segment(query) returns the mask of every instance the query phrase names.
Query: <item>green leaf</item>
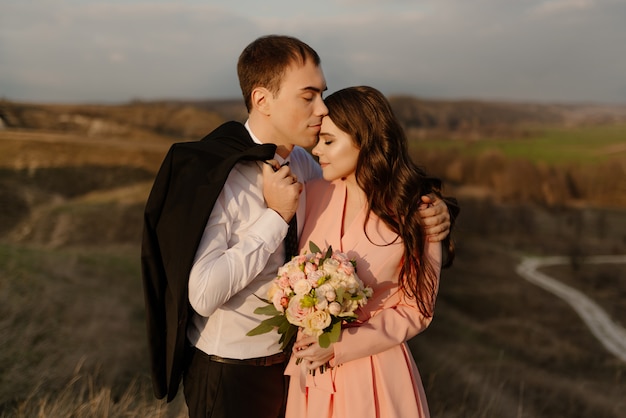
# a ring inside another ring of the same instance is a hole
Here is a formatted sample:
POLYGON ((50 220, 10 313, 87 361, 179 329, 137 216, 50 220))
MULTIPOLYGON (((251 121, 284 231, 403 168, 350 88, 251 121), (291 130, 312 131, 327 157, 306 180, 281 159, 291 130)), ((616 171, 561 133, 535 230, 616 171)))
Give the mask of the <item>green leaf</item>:
POLYGON ((275 327, 264 323, 262 321, 262 323, 253 329, 249 331, 246 335, 248 336, 252 336, 264 334, 269 332, 273 330, 275 327))
POLYGON ((300 306, 306 308, 310 308, 315 306, 317 302, 317 298, 308 294, 305 295, 304 294, 300 302, 300 306))
POLYGON ((320 335, 318 341, 321 347, 326 348, 330 346, 330 344, 338 341, 341 334, 341 321, 336 321, 330 327, 330 331, 325 332, 320 335))
POLYGON ((330 334, 325 332, 320 335, 318 339, 319 345, 324 348, 325 348, 329 347, 330 343, 330 339, 329 336, 330 334))
POLYGON ((297 326, 290 324, 288 324, 289 326, 286 331, 282 336, 280 342, 282 343, 281 348, 283 350, 295 339, 297 331, 297 326))
POLYGON ((264 323, 266 323, 276 327, 280 327, 283 323, 288 321, 284 315, 280 314, 262 321, 264 323))
POLYGON ((271 331, 280 326, 287 319, 282 315, 278 315, 273 317, 266 319, 259 324, 258 326, 251 330, 245 335, 249 336, 253 336, 263 334, 271 331))
POLYGON ((292 325, 283 315, 284 321, 279 325, 278 329, 278 333, 283 334, 285 334, 289 329, 292 325))
POLYGON ((309 248, 312 253, 316 253, 321 252, 320 248, 314 243, 311 240, 309 243, 309 248))
POLYGON ((333 343, 338 341, 340 337, 341 333, 341 327, 342 321, 338 321, 333 324, 331 331, 329 333, 329 341, 333 343))
POLYGON ((282 313, 277 310, 273 304, 272 304, 265 305, 267 306, 256 308, 254 311, 255 314, 270 315, 282 315, 282 313))
POLYGON ((344 297, 345 289, 341 287, 340 287, 336 289, 335 290, 336 295, 336 299, 339 303, 343 303, 344 297))
POLYGON ((256 298, 266 303, 270 304, 272 302, 266 299, 262 298, 255 294, 253 294, 256 298))

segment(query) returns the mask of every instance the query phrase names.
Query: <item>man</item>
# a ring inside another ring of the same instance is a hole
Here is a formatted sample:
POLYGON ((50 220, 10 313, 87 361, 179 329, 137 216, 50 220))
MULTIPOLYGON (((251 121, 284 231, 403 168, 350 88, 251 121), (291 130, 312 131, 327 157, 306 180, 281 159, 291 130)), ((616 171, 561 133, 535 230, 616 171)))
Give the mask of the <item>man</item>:
MULTIPOLYGON (((265 296, 266 287, 286 258, 283 242, 293 218, 303 219, 306 196, 302 192, 302 183, 321 175, 320 168, 304 148, 314 145, 327 110, 322 97, 326 84, 317 53, 303 42, 287 36, 266 36, 253 41, 241 54, 237 67, 240 84, 248 112, 246 126, 228 121, 201 141, 174 145, 164 160, 147 204, 142 260, 154 389, 157 397, 171 400, 176 394, 182 372, 185 397, 191 417, 280 417, 283 411, 286 388, 283 373, 287 355, 281 352, 277 335, 272 333, 251 337, 245 335, 264 318, 252 313, 261 303, 256 295, 265 296)), ((430 232, 441 238, 447 236, 450 223, 445 204, 439 201, 434 207, 423 212, 428 224, 434 224, 430 232)))

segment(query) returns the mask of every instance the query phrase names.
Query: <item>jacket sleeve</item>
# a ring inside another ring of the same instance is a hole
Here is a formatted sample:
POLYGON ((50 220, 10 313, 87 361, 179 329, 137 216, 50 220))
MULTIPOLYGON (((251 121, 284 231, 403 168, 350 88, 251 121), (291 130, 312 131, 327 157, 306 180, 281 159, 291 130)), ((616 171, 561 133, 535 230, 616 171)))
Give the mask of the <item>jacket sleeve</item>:
POLYGON ((460 207, 456 198, 447 196, 442 197, 442 199, 447 205, 450 216, 450 222, 451 222, 449 234, 442 242, 442 267, 447 268, 452 266, 455 256, 455 243, 452 235, 454 227, 460 211, 460 207))
POLYGON ((147 332, 153 388, 155 396, 159 399, 163 398, 167 393, 166 360, 166 333, 164 292, 166 288, 166 278, 161 256, 159 244, 156 232, 156 226, 160 216, 169 186, 172 160, 172 147, 164 160, 155 180, 144 211, 144 223, 141 252, 141 268, 145 303, 147 332))

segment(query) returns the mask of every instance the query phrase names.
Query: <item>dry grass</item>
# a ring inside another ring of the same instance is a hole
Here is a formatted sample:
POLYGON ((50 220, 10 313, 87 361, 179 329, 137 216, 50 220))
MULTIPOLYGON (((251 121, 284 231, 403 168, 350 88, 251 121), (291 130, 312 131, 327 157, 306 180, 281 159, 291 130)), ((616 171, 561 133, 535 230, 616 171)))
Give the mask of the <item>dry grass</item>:
MULTIPOLYGON (((459 256, 453 268, 444 274, 434 320, 430 328, 410 342, 425 385, 433 417, 444 417, 621 417, 626 413, 626 365, 605 350, 566 303, 515 275, 514 268, 519 259, 510 248, 498 240, 466 237, 459 247, 459 256)), ((626 282, 617 278, 614 292, 604 298, 616 301, 626 288, 626 282)), ((510 246, 515 247, 515 234, 511 234, 510 246)))
POLYGON ((0 326, 3 336, 0 348, 0 410, 5 416, 42 417, 138 417, 167 416, 169 410, 181 411, 181 401, 168 408, 152 397, 147 369, 147 351, 144 333, 143 302, 139 277, 137 248, 123 247, 91 250, 75 249, 52 250, 36 247, 1 245, 0 250, 0 274, 2 285, 0 295, 0 326))
POLYGON ((186 407, 180 398, 170 405, 163 402, 156 402, 140 384, 135 381, 131 383, 121 396, 114 396, 111 388, 99 385, 92 377, 82 375, 77 373, 59 393, 51 393, 35 388, 29 397, 17 403, 15 407, 5 412, 0 412, 0 418, 40 418, 61 417, 84 418, 115 418, 119 417, 134 418, 183 418, 188 416, 186 407))
MULTIPOLYGON (((151 397, 139 263, 139 244, 143 203, 148 193, 150 180, 167 149, 167 141, 88 140, 79 136, 49 137, 39 134, 28 138, 0 132, 0 311, 0 417, 115 417, 184 417, 182 395, 169 407, 151 397)), ((626 252, 626 220, 624 209, 607 210, 493 203, 488 199, 474 200, 460 194, 462 213, 457 227, 458 257, 454 267, 444 273, 433 326, 410 342, 424 382, 433 417, 444 418, 625 417, 626 365, 609 356, 567 305, 516 276, 514 269, 522 254, 550 254, 581 255, 626 252)), ((574 286, 580 285, 619 313, 626 290, 623 276, 610 276, 615 272, 605 270, 568 276, 574 286)))
MULTIPOLYGON (((433 417, 621 417, 626 410, 622 394, 626 389, 626 366, 610 356, 591 335, 567 305, 515 275, 514 268, 518 261, 517 250, 529 251, 533 245, 523 233, 509 229, 505 239, 491 233, 489 241, 478 234, 481 225, 459 223, 459 252, 454 268, 445 272, 434 321, 430 329, 410 342, 425 385, 433 417)), ((153 399, 149 387, 137 246, 88 247, 83 249, 68 247, 55 249, 28 245, 3 244, 0 248, 0 319, 4 342, 0 347, 0 411, 6 416, 168 416, 185 413, 181 395, 169 408, 153 399)), ((590 248, 600 253, 612 244, 597 242, 590 238, 590 248)), ((615 279, 615 296, 623 295, 626 283, 615 279)), ((512 220, 519 212, 512 210, 498 216, 512 220)), ((464 202, 467 215, 479 212, 464 202)), ((559 252, 568 246, 558 246, 554 240, 552 249, 559 252)), ((539 255, 545 250, 534 247, 539 255)))

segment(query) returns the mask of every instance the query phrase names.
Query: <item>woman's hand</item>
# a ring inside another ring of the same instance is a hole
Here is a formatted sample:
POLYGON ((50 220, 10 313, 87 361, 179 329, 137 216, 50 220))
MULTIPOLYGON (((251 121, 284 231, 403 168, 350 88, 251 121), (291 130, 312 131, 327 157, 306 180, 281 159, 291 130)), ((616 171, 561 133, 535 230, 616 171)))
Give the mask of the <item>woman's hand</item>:
POLYGON ((312 371, 327 364, 334 356, 334 351, 332 343, 329 347, 324 348, 319 345, 317 337, 302 335, 304 334, 299 333, 299 337, 302 337, 296 341, 293 347, 293 354, 298 360, 302 364, 310 371, 312 371))

